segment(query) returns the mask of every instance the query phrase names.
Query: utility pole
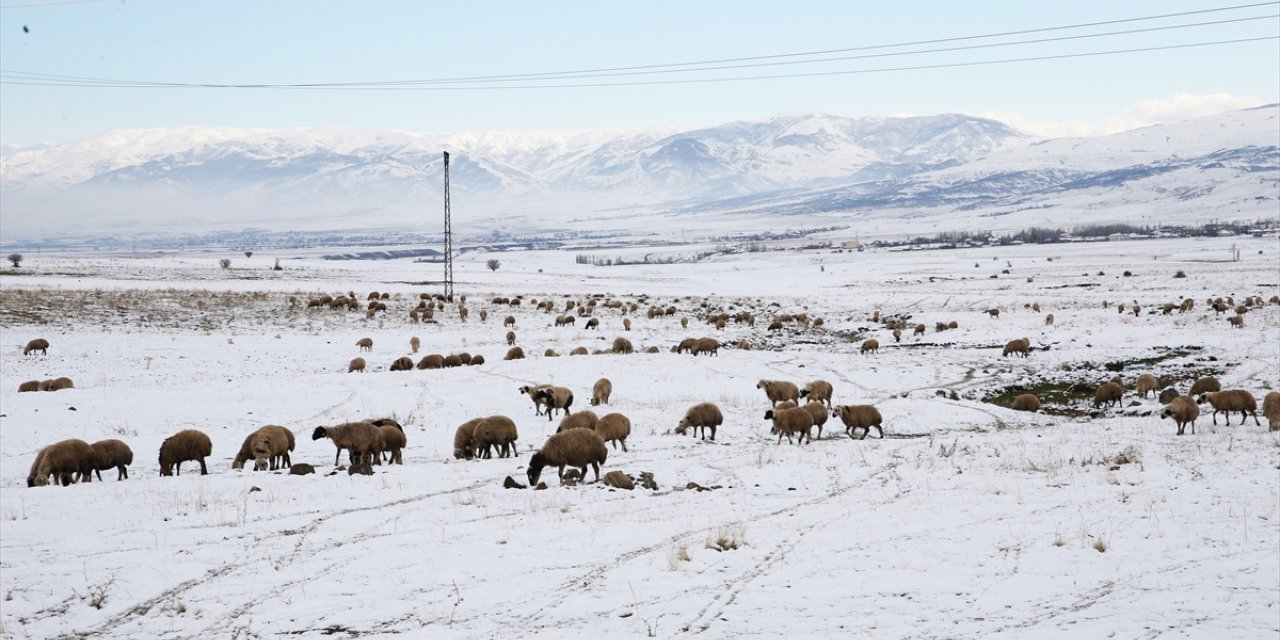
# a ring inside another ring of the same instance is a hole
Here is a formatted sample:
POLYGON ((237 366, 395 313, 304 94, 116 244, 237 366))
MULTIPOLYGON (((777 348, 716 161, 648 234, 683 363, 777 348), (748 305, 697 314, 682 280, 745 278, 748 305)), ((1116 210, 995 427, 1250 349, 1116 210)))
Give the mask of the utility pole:
POLYGON ((453 301, 454 278, 452 256, 452 242, 450 196, 449 161, 449 154, 446 150, 443 154, 444 185, 443 190, 444 212, 444 261, 445 265, 444 282, 444 295, 448 301, 453 301))

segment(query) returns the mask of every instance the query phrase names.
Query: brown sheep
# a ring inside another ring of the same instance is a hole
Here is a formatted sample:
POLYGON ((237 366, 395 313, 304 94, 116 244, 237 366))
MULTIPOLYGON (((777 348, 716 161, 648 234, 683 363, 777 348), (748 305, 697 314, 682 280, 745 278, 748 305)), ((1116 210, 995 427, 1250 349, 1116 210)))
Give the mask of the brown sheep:
POLYGON ((863 433, 860 439, 864 439, 868 436, 871 427, 875 427, 878 431, 880 439, 885 438, 882 426, 883 419, 877 408, 871 405, 838 405, 832 408, 832 417, 839 417, 846 427, 846 432, 852 440, 857 429, 862 429, 863 433))
POLYGON ((393 361, 389 368, 390 371, 409 371, 414 368, 414 364, 411 358, 403 356, 393 361))
POLYGON ((610 404, 610 398, 612 391, 612 384, 610 380, 606 378, 601 378, 594 384, 590 405, 597 406, 601 404, 610 404))
POLYGON ((534 395, 535 401, 540 402, 547 408, 547 416, 549 421, 551 420, 555 410, 560 409, 565 416, 569 413, 569 409, 573 402, 574 398, 572 391, 564 387, 554 386, 549 386, 538 389, 534 395))
POLYGON ((476 366, 481 365, 485 363, 485 358, 481 355, 473 355, 468 363, 469 366, 476 366))
POLYGON ((356 357, 349 362, 348 373, 353 372, 364 372, 366 368, 366 361, 361 357, 356 357))
POLYGON ((634 347, 631 341, 624 337, 616 337, 612 344, 612 352, 618 354, 630 354, 634 353, 634 347))
MULTIPOLYGON (((503 327, 516 327, 516 320, 514 316, 509 315, 504 318, 503 327)), ((508 332, 509 339, 513 339, 514 334, 512 332, 508 332)))
POLYGON ((958 322, 953 320, 946 324, 948 330, 953 330, 958 328, 958 322))
POLYGON ((799 408, 809 412, 813 422, 813 426, 817 428, 817 437, 820 439, 822 435, 822 430, 828 418, 828 414, 829 408, 818 402, 810 401, 799 408))
POLYGON ((549 348, 544 351, 544 357, 559 357, 559 353, 555 350, 551 348, 549 348))
POLYGON ((1011 353, 1019 354, 1026 358, 1029 354, 1030 350, 1030 343, 1028 338, 1022 338, 1010 341, 1005 346, 1001 357, 1007 356, 1011 353))
POLYGON ((1269 423, 1269 430, 1272 431, 1280 430, 1280 392, 1273 391, 1266 394, 1262 405, 1262 411, 1269 423))
POLYGON ((607 443, 612 442, 615 449, 621 444, 622 451, 627 452, 626 439, 631 434, 631 421, 625 415, 614 412, 600 417, 595 426, 595 431, 607 443))
POLYGON ((1000 311, 998 308, 992 308, 985 311, 991 318, 998 318, 1000 311))
POLYGON ((717 429, 723 422, 723 415, 720 409, 714 403, 704 402, 695 405, 686 411, 684 416, 675 429, 675 433, 682 435, 691 428, 697 435, 701 430, 701 439, 706 439, 706 430, 710 429, 710 440, 714 441, 717 429))
POLYGON ((864 355, 869 352, 877 352, 880 346, 878 340, 874 339, 868 339, 862 343, 860 353, 864 355))
POLYGON ((790 401, 798 403, 798 401, 801 396, 799 388, 793 383, 788 381, 768 380, 759 380, 755 388, 764 390, 768 399, 771 401, 771 406, 776 406, 779 402, 790 401))
POLYGON ((597 329, 598 331, 599 322, 598 318, 591 317, 585 325, 585 329, 597 329))
POLYGON ((523 349, 517 345, 509 349, 503 359, 509 361, 511 360, 524 359, 525 355, 523 349))
POLYGON ((28 486, 46 486, 51 475, 55 484, 67 486, 78 478, 84 482, 91 482, 94 469, 95 456, 92 447, 81 439, 67 439, 49 446, 40 451, 28 477, 28 486))
POLYGON ((1139 376, 1136 382, 1136 392, 1140 398, 1144 398, 1150 393, 1154 393, 1159 385, 1158 379, 1153 375, 1149 373, 1144 373, 1139 376))
POLYGON ((273 470, 290 466, 291 462, 289 453, 295 446, 294 436, 287 428, 276 425, 266 425, 251 433, 244 441, 232 464, 232 469, 241 469, 246 461, 252 458, 255 462, 254 471, 273 470))
POLYGON ((356 344, 359 347, 361 351, 371 351, 373 344, 372 338, 365 337, 357 341, 356 344))
POLYGON ((1202 377, 1194 381, 1188 395, 1194 398, 1208 392, 1216 392, 1221 390, 1220 382, 1215 377, 1202 377))
POLYGON ((913 335, 917 336, 925 334, 926 329, 926 325, 922 324, 916 324, 913 331, 913 335))
POLYGON ((564 415, 557 429, 557 433, 568 430, 580 428, 585 429, 595 429, 599 420, 597 414, 590 410, 583 410, 575 413, 564 415))
POLYGON ((514 331, 508 331, 505 337, 506 341, 509 346, 514 346, 516 339, 516 335, 514 331))
POLYGON ((180 475, 180 466, 182 462, 192 460, 199 461, 201 468, 201 475, 207 475, 207 467, 204 459, 211 454, 212 448, 210 438, 201 431, 189 429, 179 432, 165 439, 160 446, 158 460, 160 467, 160 476, 167 476, 180 475))
POLYGON ((61 390, 74 388, 74 382, 69 378, 63 376, 58 378, 45 380, 40 382, 39 390, 52 392, 61 390))
POLYGON ((542 471, 547 466, 558 466, 558 475, 563 484, 565 466, 580 467, 579 476, 585 482, 587 466, 594 468, 596 482, 600 479, 599 467, 607 461, 608 450, 603 439, 592 430, 580 429, 571 430, 551 436, 537 453, 533 454, 527 467, 527 477, 531 486, 537 485, 542 471))
POLYGON ((28 342, 24 349, 23 354, 28 355, 36 351, 40 351, 42 355, 47 355, 47 350, 50 345, 48 341, 42 338, 38 338, 28 342))
POLYGON ((94 457, 93 463, 94 469, 100 481, 102 480, 101 471, 115 468, 118 472, 118 480, 128 479, 127 465, 132 464, 133 453, 126 443, 117 439, 107 439, 96 442, 91 445, 94 457))
POLYGON ((475 448, 473 445, 475 427, 486 418, 476 418, 466 422, 457 428, 454 439, 454 458, 459 459, 465 458, 469 459, 473 458, 475 454, 475 448))
POLYGON ((1093 402, 1093 407, 1106 407, 1120 404, 1123 391, 1123 387, 1115 381, 1111 381, 1103 384, 1095 391, 1095 396, 1093 402))
POLYGON ((1011 407, 1013 410, 1020 411, 1037 412, 1041 409, 1041 403, 1037 395, 1027 393, 1018 395, 1014 398, 1011 407))
POLYGON ((773 421, 773 432, 778 434, 778 445, 785 434, 790 444, 792 434, 796 434, 799 440, 798 445, 803 444, 807 440, 811 443, 812 439, 811 434, 813 423, 813 418, 807 410, 797 407, 790 407, 768 410, 764 415, 764 419, 773 421))
POLYGON ((589 355, 590 352, 584 347, 575 347, 569 354, 571 356, 589 355))
POLYGON ((1050 313, 1045 318, 1044 322, 1045 326, 1053 326, 1055 319, 1054 314, 1050 313))
POLYGON ((902 334, 902 330, 898 328, 895 328, 892 333, 894 338, 895 342, 900 342, 902 334))
POLYGON ((538 392, 544 389, 549 389, 553 385, 545 384, 527 385, 522 386, 518 389, 519 393, 529 396, 534 403, 536 415, 542 415, 542 409, 545 405, 543 401, 538 396, 538 392))
POLYGON ((482 322, 486 321, 488 316, 488 314, 487 310, 481 309, 479 313, 479 316, 482 322))
POLYGON ((1236 315, 1228 318, 1230 325, 1234 328, 1244 328, 1244 316, 1240 315, 1236 315))
POLYGON ((439 354, 427 354, 417 363, 416 368, 420 370, 433 369, 439 369, 445 366, 445 359, 443 355, 439 354))
POLYGON ((457 354, 451 354, 443 358, 442 364, 444 368, 454 368, 463 366, 463 360, 461 356, 457 354))
POLYGON ((701 354, 705 354, 718 356, 718 351, 720 344, 715 338, 700 338, 694 344, 691 353, 696 356, 701 354))
POLYGON ((41 381, 37 380, 29 380, 19 384, 18 392, 33 392, 40 391, 41 381))
POLYGON ((751 344, 747 339, 741 339, 736 343, 735 348, 741 350, 751 350, 751 344))
POLYGON ((781 331, 784 327, 783 323, 777 320, 773 320, 767 327, 767 331, 772 332, 777 331, 781 331))
POLYGON ((1195 434, 1195 422, 1200 412, 1197 404, 1190 396, 1178 396, 1171 401, 1161 414, 1161 419, 1172 417, 1177 425, 1177 435, 1184 435, 1185 428, 1189 423, 1192 428, 1192 433, 1195 434))
POLYGON ((630 318, 623 318, 623 326, 625 331, 631 331, 632 324, 630 318))
POLYGON ((496 449, 500 458, 518 455, 516 442, 518 435, 515 423, 508 416, 494 415, 480 420, 474 427, 471 444, 476 453, 477 457, 488 458, 492 457, 491 449, 496 449))
POLYGON ((421 344, 420 339, 416 336, 412 336, 410 339, 411 352, 415 354, 419 351, 420 345, 421 344))
POLYGON ((333 442, 336 448, 335 459, 335 467, 339 464, 340 454, 343 449, 349 450, 353 464, 372 464, 372 455, 377 439, 378 428, 368 422, 352 422, 330 427, 317 427, 313 432, 312 441, 328 437, 333 442))
POLYGON ((800 392, 799 397, 806 398, 811 402, 825 403, 828 408, 831 407, 833 391, 832 384, 824 380, 815 380, 805 384, 804 388, 800 392))
POLYGON ((1230 425, 1230 413, 1238 411, 1242 413, 1242 426, 1248 416, 1252 415, 1256 424, 1260 426, 1256 411, 1257 407, 1256 399, 1248 391, 1236 389, 1216 392, 1206 392, 1197 399, 1197 404, 1202 404, 1207 401, 1214 409, 1212 416, 1214 425, 1216 425, 1216 413, 1223 412, 1226 418, 1226 426, 1230 425))

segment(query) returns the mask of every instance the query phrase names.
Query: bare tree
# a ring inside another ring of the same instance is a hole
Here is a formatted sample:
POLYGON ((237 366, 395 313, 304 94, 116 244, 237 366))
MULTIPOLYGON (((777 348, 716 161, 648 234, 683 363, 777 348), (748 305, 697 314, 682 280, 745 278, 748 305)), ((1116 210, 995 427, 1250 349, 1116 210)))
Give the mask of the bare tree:
POLYGON ((231 260, 228 258, 224 258, 219 260, 219 265, 224 269, 228 269, 231 264, 231 260))
POLYGON ((486 264, 486 265, 490 270, 495 272, 499 269, 500 265, 500 260, 496 259, 489 259, 486 264))
POLYGON ((8 258, 6 259, 12 263, 13 268, 18 268, 23 258, 22 254, 18 253, 13 253, 6 257, 8 258))
POLYGON ((251 258, 254 252, 251 250, 245 250, 244 254, 246 258, 251 258))

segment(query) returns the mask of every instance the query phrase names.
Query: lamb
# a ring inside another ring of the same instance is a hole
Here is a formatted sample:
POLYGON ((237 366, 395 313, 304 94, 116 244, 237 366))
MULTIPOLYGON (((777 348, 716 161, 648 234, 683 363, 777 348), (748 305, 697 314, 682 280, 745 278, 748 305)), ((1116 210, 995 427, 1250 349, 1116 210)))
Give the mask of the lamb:
POLYGON ((468 459, 474 458, 475 448, 473 444, 474 438, 474 428, 486 418, 475 418, 464 423, 456 429, 454 440, 454 458, 459 459, 465 458, 468 459))
POLYGON ((507 361, 511 360, 524 359, 525 355, 523 349, 517 346, 514 346, 509 349, 504 358, 507 361))
POLYGON ((709 355, 714 355, 718 356, 718 351, 720 344, 715 338, 700 338, 694 344, 691 353, 696 356, 705 353, 709 355))
POLYGON ((599 468, 607 461, 608 450, 603 439, 594 430, 572 429, 571 430, 551 436, 538 452, 534 453, 528 465, 527 476, 531 486, 537 485, 542 471, 547 466, 558 466, 558 475, 563 485, 565 466, 579 467, 580 477, 585 481, 587 466, 594 468, 596 482, 600 479, 599 468))
POLYGON ((771 406, 775 407, 780 402, 789 400, 797 403, 801 396, 800 391, 796 385, 788 381, 768 380, 760 380, 755 387, 758 389, 763 389, 771 402, 771 406))
POLYGON ((1172 417, 1177 425, 1177 435, 1184 435, 1185 428, 1189 423, 1192 428, 1192 433, 1195 434, 1195 421, 1200 413, 1197 403, 1189 396, 1178 396, 1171 401, 1161 414, 1161 419, 1172 417))
POLYGON ((471 438, 471 446, 476 452, 477 457, 492 458, 491 448, 497 449, 500 458, 518 455, 516 448, 516 443, 518 435, 515 423, 509 417, 498 415, 480 419, 475 425, 471 438))
POLYGON ((632 342, 628 339, 624 337, 616 337, 612 344, 612 352, 618 354, 630 354, 634 353, 634 347, 632 342))
POLYGON ((833 390, 832 384, 824 380, 815 380, 805 384, 804 388, 800 392, 799 397, 806 398, 811 402, 825 403, 830 409, 833 390))
POLYGON ((624 414, 614 412, 600 417, 595 426, 595 431, 607 443, 612 442, 615 449, 621 444, 622 451, 627 452, 626 439, 631 434, 631 421, 624 414))
POLYGON ((825 406, 821 402, 811 401, 799 407, 804 410, 808 411, 813 421, 813 426, 817 428, 817 436, 820 440, 822 433, 822 429, 828 418, 829 407, 825 406))
POLYGON ((813 424, 813 418, 807 410, 797 407, 789 407, 781 409, 767 411, 763 417, 767 420, 771 420, 773 424, 773 432, 778 433, 778 445, 781 440, 785 434, 790 444, 792 434, 797 434, 799 442, 796 444, 802 444, 807 440, 811 442, 811 432, 813 424))
POLYGON ((610 404, 610 398, 612 391, 612 384, 610 380, 606 378, 600 378, 593 386, 592 396, 590 404, 593 406, 597 406, 601 404, 610 404))
POLYGON ((710 440, 714 441, 717 429, 723 422, 723 414, 715 403, 705 402, 695 405, 686 411, 684 416, 675 429, 675 433, 682 435, 691 428, 697 433, 701 430, 701 439, 706 439, 706 429, 710 430, 710 440))
POLYGON ((1257 406, 1256 399, 1247 391, 1238 389, 1215 392, 1206 392, 1197 399, 1197 405, 1208 401, 1214 409, 1212 414, 1214 426, 1216 423, 1216 413, 1223 412, 1229 427, 1230 413, 1237 411, 1242 413, 1242 426, 1250 413, 1255 420, 1255 424, 1260 425, 1257 415, 1257 406))
POLYGON ((359 347, 361 351, 371 351, 373 344, 372 338, 365 337, 357 341, 356 344, 359 347))
POLYGON ((427 354, 417 363, 416 368, 420 370, 433 369, 439 369, 444 367, 444 356, 440 354, 427 354))
POLYGON ((107 439, 96 442, 91 445, 93 453, 93 466, 99 480, 103 480, 99 471, 115 468, 118 472, 118 480, 128 479, 127 465, 133 464, 133 453, 126 443, 117 439, 107 439))
POLYGON ((415 354, 418 352, 421 343, 419 338, 416 336, 412 336, 410 339, 411 352, 415 354))
POLYGON ((541 401, 547 408, 547 412, 548 420, 551 420, 555 409, 560 409, 563 414, 567 415, 574 399, 572 391, 564 387, 552 386, 539 389, 535 394, 535 401, 541 401))
POLYGON ((1093 403, 1094 408, 1120 404, 1123 391, 1123 387, 1118 383, 1114 381, 1110 381, 1100 386, 1095 392, 1093 403))
POLYGON ((838 405, 832 408, 832 417, 839 417, 846 426, 846 432, 852 440, 855 432, 859 429, 864 430, 861 439, 865 439, 869 434, 870 428, 874 426, 878 431, 880 438, 884 438, 882 423, 883 419, 879 411, 872 405, 838 405))
POLYGON ((47 355, 47 350, 50 345, 48 341, 42 338, 38 338, 28 342, 23 351, 23 355, 28 355, 36 351, 40 351, 42 355, 47 355))
POLYGON ((18 388, 18 392, 33 392, 40 391, 41 381, 37 380, 30 380, 22 383, 21 382, 18 388))
POLYGON ((1263 415, 1268 419, 1270 432, 1280 430, 1280 392, 1273 391, 1266 394, 1263 401, 1262 408, 1263 415))
POLYGON ((1215 377, 1204 377, 1196 379, 1187 395, 1193 397, 1198 397, 1208 392, 1216 392, 1221 390, 1220 382, 1215 377))
POLYGON ((1005 346, 1001 357, 1007 356, 1011 353, 1019 354, 1026 358, 1029 354, 1030 350, 1030 343, 1028 338, 1022 338, 1010 341, 1005 346))
POLYGON ((199 461, 201 468, 201 475, 207 475, 206 457, 211 455, 212 447, 209 437, 199 430, 190 429, 179 432, 164 440, 160 446, 158 460, 161 468, 160 475, 167 476, 180 475, 180 466, 182 462, 192 460, 199 461))
POLYGON ((328 437, 333 442, 336 448, 335 459, 335 467, 339 464, 340 453, 344 449, 349 449, 353 464, 372 463, 370 454, 373 450, 376 442, 378 429, 372 424, 368 422, 353 422, 330 427, 321 426, 314 429, 312 437, 313 441, 328 437))
POLYGON ((583 410, 578 412, 570 414, 566 414, 558 426, 557 433, 577 428, 588 429, 595 429, 599 420, 597 414, 590 410, 583 410))
POLYGON ((348 371, 348 373, 353 372, 364 372, 366 368, 366 361, 361 357, 356 357, 350 361, 348 371))
POLYGON ((878 340, 874 339, 868 339, 862 343, 860 353, 865 355, 868 352, 877 352, 880 346, 878 340))
POLYGON ((1039 411, 1041 407, 1041 403, 1037 395, 1028 393, 1019 395, 1014 398, 1011 407, 1014 411, 1022 411, 1035 412, 1039 411))
POLYGON ((1139 376, 1136 383, 1136 392, 1140 398, 1144 398, 1150 393, 1154 393, 1159 384, 1158 379, 1153 375, 1149 373, 1144 373, 1139 376))
POLYGON ((392 371, 409 371, 414 368, 414 364, 411 358, 404 356, 398 358, 390 365, 389 370, 392 371))
POLYGON ((534 404, 536 415, 542 415, 542 410, 544 403, 538 398, 538 392, 544 389, 548 389, 553 386, 545 383, 538 385, 526 385, 522 386, 518 389, 519 393, 527 395, 531 398, 534 404))
POLYGON ((95 459, 92 447, 81 439, 68 439, 50 445, 39 452, 28 478, 28 486, 47 486, 50 476, 53 476, 55 484, 70 485, 77 477, 84 482, 91 482, 95 459))

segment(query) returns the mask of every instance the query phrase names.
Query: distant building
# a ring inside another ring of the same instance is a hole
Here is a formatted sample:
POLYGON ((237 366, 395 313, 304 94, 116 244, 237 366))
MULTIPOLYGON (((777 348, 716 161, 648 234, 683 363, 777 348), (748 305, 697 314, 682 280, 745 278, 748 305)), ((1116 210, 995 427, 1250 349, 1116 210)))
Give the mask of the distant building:
POLYGON ((851 250, 860 250, 862 247, 862 243, 858 240, 849 240, 845 242, 845 248, 851 250))
POLYGON ((1108 236, 1108 241, 1121 241, 1129 239, 1128 234, 1122 233, 1113 233, 1108 236))

